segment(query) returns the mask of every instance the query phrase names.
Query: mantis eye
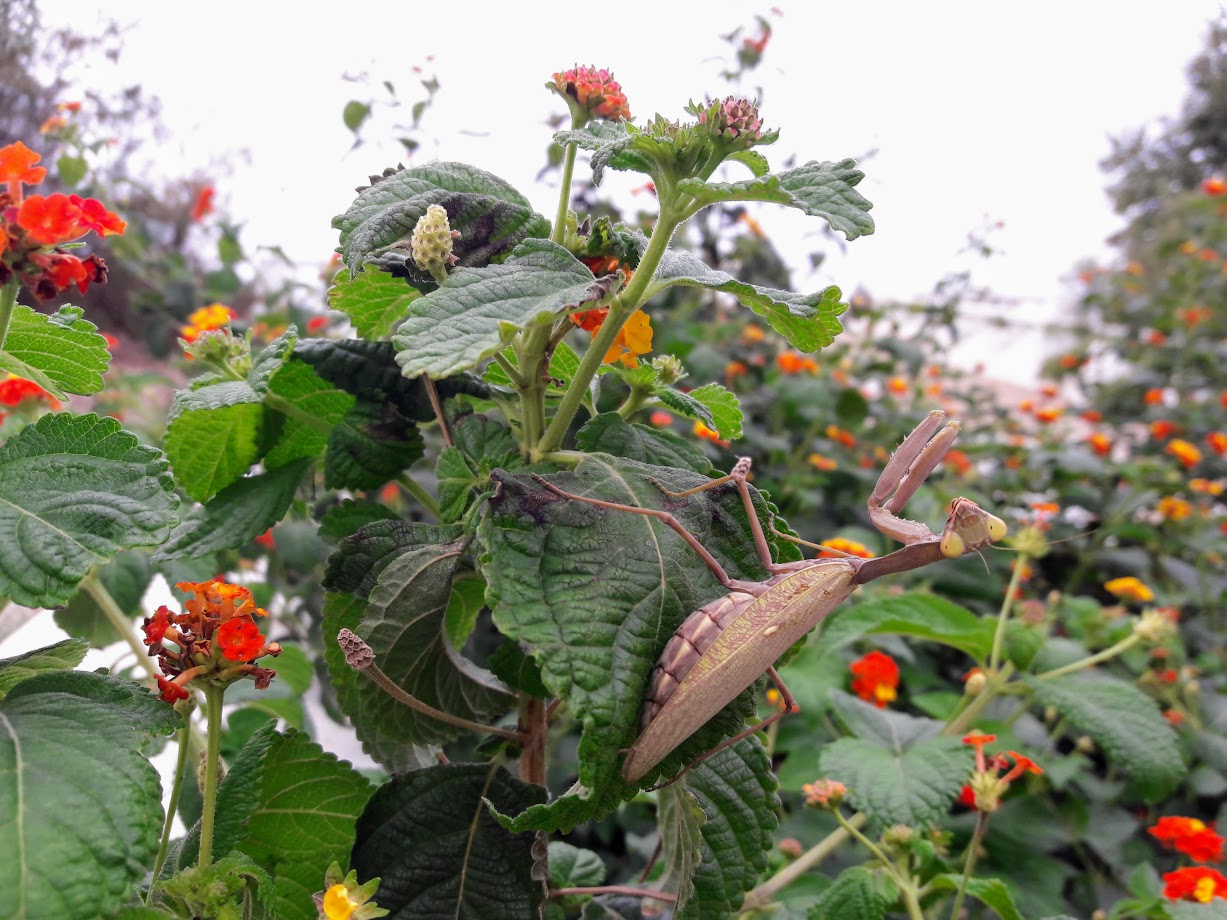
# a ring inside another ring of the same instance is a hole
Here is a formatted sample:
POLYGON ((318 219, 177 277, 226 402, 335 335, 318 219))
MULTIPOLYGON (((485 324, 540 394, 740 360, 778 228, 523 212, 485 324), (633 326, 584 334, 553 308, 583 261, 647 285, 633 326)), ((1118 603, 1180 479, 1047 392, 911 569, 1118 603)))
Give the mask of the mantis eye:
POLYGON ((961 556, 965 549, 965 543, 962 537, 954 530, 947 530, 942 536, 940 541, 939 548, 942 555, 947 558, 957 558, 961 556))
POLYGON ((1008 527, 1002 519, 990 514, 986 514, 986 525, 991 542, 997 542, 1003 539, 1006 535, 1008 531, 1008 527))

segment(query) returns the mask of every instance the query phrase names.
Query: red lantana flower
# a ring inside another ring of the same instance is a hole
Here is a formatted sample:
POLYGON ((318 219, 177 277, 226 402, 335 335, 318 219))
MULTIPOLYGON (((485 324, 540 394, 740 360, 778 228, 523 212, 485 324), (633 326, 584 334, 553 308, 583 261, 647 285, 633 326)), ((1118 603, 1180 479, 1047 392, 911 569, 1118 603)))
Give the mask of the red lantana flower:
POLYGON ((91 229, 104 236, 110 233, 122 234, 127 224, 95 199, 83 199, 75 195, 69 196, 57 193, 50 196, 31 195, 22 202, 17 213, 17 225, 27 231, 31 239, 39 243, 53 245, 78 239, 91 229))
POLYGON ((28 400, 43 400, 53 409, 60 409, 60 403, 40 386, 32 381, 9 374, 5 379, 0 380, 0 405, 15 407, 28 400))
POLYGON ((19 141, 0 149, 0 182, 8 183, 10 195, 15 203, 21 201, 20 184, 39 184, 47 174, 46 168, 34 166, 42 157, 19 141))
POLYGON ((189 695, 187 691, 180 685, 162 676, 157 676, 157 682, 161 698, 165 701, 172 704, 178 700, 187 699, 189 695))
POLYGON ((1227 878, 1215 870, 1204 867, 1185 867, 1163 875, 1165 897, 1172 900, 1184 900, 1208 903, 1215 898, 1227 898, 1227 878))
POLYGON ((884 708, 896 699, 899 680, 899 668, 891 657, 875 649, 850 664, 850 670, 854 677, 851 687, 852 691, 861 699, 872 703, 879 708, 884 708))
POLYGON ((1213 827, 1195 818, 1176 816, 1164 816, 1159 819, 1157 823, 1148 829, 1148 833, 1163 843, 1199 862, 1220 862, 1223 858, 1224 838, 1216 833, 1213 827))
POLYGON ((173 625, 171 613, 166 605, 161 605, 152 617, 145 618, 142 628, 146 637, 143 644, 151 647, 159 645, 165 637, 168 629, 173 625))
POLYGON ((265 637, 261 635, 254 621, 246 617, 229 619, 222 623, 215 634, 215 639, 222 651, 223 656, 229 661, 245 661, 257 657, 265 641, 265 637))
POLYGON ((204 186, 197 194, 195 201, 192 208, 190 218, 192 222, 198 222, 214 211, 213 200, 215 192, 213 186, 204 186))

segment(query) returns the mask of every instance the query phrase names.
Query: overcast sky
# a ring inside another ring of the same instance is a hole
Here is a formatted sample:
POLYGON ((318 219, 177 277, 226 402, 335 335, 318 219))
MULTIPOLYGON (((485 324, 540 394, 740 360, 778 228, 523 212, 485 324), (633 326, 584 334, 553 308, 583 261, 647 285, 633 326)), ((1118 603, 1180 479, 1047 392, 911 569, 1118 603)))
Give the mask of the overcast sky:
MULTIPOLYGON (((372 144, 348 153, 351 137, 341 123, 341 107, 360 90, 340 77, 361 72, 393 81, 408 102, 419 97, 411 67, 431 56, 442 88, 424 123, 430 143, 415 158, 466 160, 505 177, 552 217, 556 192, 534 184, 549 134, 542 123, 562 105, 541 88, 551 73, 578 62, 613 69, 636 116, 680 115, 687 100, 726 90, 717 77, 730 48, 718 37, 764 13, 777 29, 753 84, 763 85, 763 119, 783 132, 770 157, 831 160, 867 155, 862 190, 875 204, 876 235, 852 242, 845 257, 832 253, 818 277, 798 276, 798 287, 809 289, 831 283, 885 297, 917 297, 954 266, 969 231, 1002 220, 994 241, 1005 254, 977 267, 977 278, 1022 305, 1016 315, 1046 319, 1070 301, 1070 271, 1080 259, 1106 256, 1103 240, 1120 224, 1108 206, 1098 163, 1109 150, 1108 136, 1177 112, 1186 88, 1184 70, 1220 5, 1210 0, 1183 0, 1146 13, 1114 2, 783 3, 780 14, 742 2, 671 3, 620 0, 608 9, 539 3, 375 3, 353 0, 316 14, 311 7, 218 0, 191 9, 161 0, 130 0, 104 9, 130 26, 120 67, 99 69, 97 80, 123 85, 138 82, 160 98, 172 138, 160 152, 179 174, 197 165, 216 174, 218 196, 244 225, 247 246, 278 244, 306 266, 324 262, 337 241, 329 220, 353 199, 353 187, 397 160, 396 146, 372 144), (237 150, 249 152, 222 167, 219 159, 237 150)), ((817 246, 818 220, 764 205, 758 215, 802 271, 802 256, 817 246)), ((46 19, 88 29, 97 19, 98 4, 60 0, 46 3, 46 19)), ((1015 380, 1029 380, 1039 357, 1035 341, 1014 346, 1007 362, 987 340, 973 347, 992 351, 1015 380)), ((624 190, 643 181, 637 175, 613 175, 606 183, 624 190)))

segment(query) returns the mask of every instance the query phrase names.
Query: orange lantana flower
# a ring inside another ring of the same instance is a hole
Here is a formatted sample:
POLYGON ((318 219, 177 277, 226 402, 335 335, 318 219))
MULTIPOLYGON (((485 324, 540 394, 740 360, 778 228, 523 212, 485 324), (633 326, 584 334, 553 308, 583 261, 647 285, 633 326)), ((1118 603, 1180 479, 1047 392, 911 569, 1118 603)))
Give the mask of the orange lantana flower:
POLYGON ((879 708, 884 708, 896 699, 899 680, 899 667, 891 657, 875 649, 850 664, 849 668, 854 677, 851 686, 852 691, 861 699, 872 703, 879 708))
POLYGON ((780 370, 786 374, 793 375, 804 372, 815 373, 819 370, 817 362, 807 356, 795 351, 786 351, 777 355, 776 362, 780 370))
POLYGON ((1166 520, 1180 521, 1192 515, 1192 507, 1186 500, 1173 496, 1164 496, 1157 502, 1156 511, 1166 520))
POLYGON ((1165 844, 1199 862, 1220 862, 1223 857, 1224 838, 1216 833, 1213 827, 1195 818, 1176 816, 1165 816, 1160 818, 1157 823, 1148 829, 1148 833, 1165 844))
POLYGON ((1221 455, 1227 454, 1227 433, 1220 431, 1216 431, 1208 433, 1205 439, 1207 444, 1216 454, 1221 455))
POLYGON ((862 544, 856 541, 840 537, 834 537, 821 542, 820 545, 828 549, 819 552, 819 557, 853 556, 867 559, 874 558, 875 554, 862 544))
POLYGON ((1184 900, 1208 903, 1215 898, 1227 898, 1227 878, 1215 870, 1201 866, 1180 868, 1163 875, 1165 897, 1172 900, 1184 900))
POLYGON ((1110 437, 1097 431, 1089 436, 1088 442, 1095 454, 1099 456, 1107 456, 1111 451, 1113 443, 1110 437))
POLYGON ((1199 463, 1202 458, 1201 452, 1191 443, 1182 439, 1174 439, 1165 448, 1166 452, 1176 457, 1180 463, 1187 468, 1191 468, 1199 463))
POLYGON ((1154 592, 1149 587, 1134 576, 1127 576, 1110 580, 1104 584, 1104 588, 1110 593, 1123 600, 1130 600, 1144 603, 1154 600, 1154 592))
POLYGON ((0 181, 7 184, 9 194, 13 204, 20 204, 22 197, 22 184, 39 184, 46 176, 48 169, 34 165, 41 159, 40 155, 27 147, 22 142, 18 141, 0 149, 0 181))
POLYGON ((189 315, 187 324, 180 328, 180 336, 188 343, 194 342, 203 333, 220 329, 228 325, 233 318, 231 309, 226 305, 219 303, 214 303, 198 309, 189 315))

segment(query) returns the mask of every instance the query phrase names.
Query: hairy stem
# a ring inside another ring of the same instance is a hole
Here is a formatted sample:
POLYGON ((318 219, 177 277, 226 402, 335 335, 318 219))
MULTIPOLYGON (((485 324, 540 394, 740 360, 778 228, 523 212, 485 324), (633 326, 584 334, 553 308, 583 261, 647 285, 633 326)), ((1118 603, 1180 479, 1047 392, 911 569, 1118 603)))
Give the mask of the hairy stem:
POLYGON ((147 906, 151 903, 154 891, 168 852, 170 838, 182 788, 191 746, 191 725, 193 708, 189 702, 184 704, 183 710, 184 724, 178 733, 177 740, 179 747, 174 776, 158 851, 153 868, 150 886, 145 901, 147 906))
POLYGON ((675 895, 649 889, 630 886, 613 885, 613 886, 579 887, 556 889, 551 889, 550 893, 551 897, 559 897, 569 895, 580 895, 621 894, 649 898, 675 904, 677 899, 675 895))
POLYGON ((1021 552, 1014 561, 1014 565, 1010 581, 1001 606, 996 626, 989 662, 989 671, 996 671, 999 665, 1006 626, 1021 579, 1022 574, 1026 567, 1029 557, 1021 552))
POLYGON ((969 844, 960 884, 950 916, 952 920, 958 920, 981 843, 987 822, 987 815, 982 812, 978 814, 978 818, 972 838, 969 844))
POLYGON ((395 481, 408 492, 433 516, 437 519, 441 510, 436 499, 406 473, 402 473, 397 476, 395 481))
POLYGON ((16 299, 20 289, 20 282, 14 278, 0 287, 0 347, 3 346, 16 302, 16 299))
MULTIPOLYGON (((565 236, 566 224, 577 149, 576 144, 572 143, 565 147, 559 198, 555 221, 551 233, 551 241, 561 245, 565 236)), ((573 122, 572 128, 576 127, 573 122)))
POLYGON ((548 731, 545 701, 525 694, 521 694, 519 728, 526 739, 523 745, 519 762, 520 777, 523 782, 543 786, 546 782, 546 742, 548 731))
POLYGON ((1037 675, 1036 680, 1047 680, 1077 672, 1117 656, 1139 642, 1142 638, 1136 633, 1132 633, 1111 646, 1085 658, 1037 675))
POLYGON ((206 702, 207 740, 202 812, 200 822, 200 832, 198 866, 202 868, 210 866, 212 859, 212 848, 218 778, 218 768, 224 688, 209 686, 204 691, 206 702))
POLYGON ((160 673, 148 654, 148 650, 139 642, 133 633, 131 620, 120 608, 109 592, 97 577, 96 573, 91 573, 80 584, 80 588, 92 598, 101 610, 109 623, 118 635, 129 647, 137 659, 138 665, 144 669, 149 676, 156 678, 160 673))
MULTIPOLYGON (((756 887, 747 894, 743 902, 743 911, 763 907, 772 902, 778 893, 822 862, 851 837, 850 832, 841 826, 771 878, 756 887)), ((846 827, 859 829, 866 823, 867 817, 862 813, 858 813, 845 820, 846 827)))

